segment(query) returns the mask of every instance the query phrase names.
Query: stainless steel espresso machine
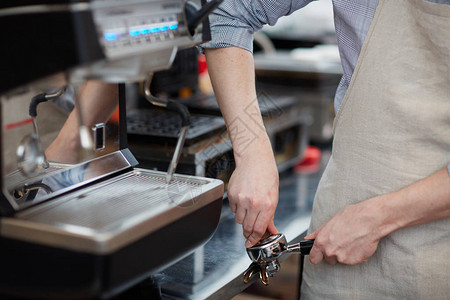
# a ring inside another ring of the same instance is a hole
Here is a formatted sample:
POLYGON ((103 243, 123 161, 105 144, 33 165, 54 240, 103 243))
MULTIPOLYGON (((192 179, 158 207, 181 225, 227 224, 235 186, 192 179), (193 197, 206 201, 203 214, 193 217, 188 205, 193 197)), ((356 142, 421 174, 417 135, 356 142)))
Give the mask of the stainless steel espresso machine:
MULTIPOLYGON (((0 247, 0 295, 38 299, 84 299, 111 298, 190 253, 213 235, 219 221, 223 194, 223 183, 216 179, 173 174, 183 142, 183 131, 180 137, 168 173, 137 168, 138 163, 127 146, 124 82, 151 81, 152 72, 169 67, 179 49, 190 47, 208 39, 209 29, 207 16, 222 0, 202 3, 183 0, 4 0, 0 5, 0 21, 2 44, 0 48, 1 152, 0 247)), ((146 94, 151 103, 177 112, 182 115, 186 132, 189 125, 189 114, 185 108, 171 101, 158 99, 152 96, 147 84, 146 94)))

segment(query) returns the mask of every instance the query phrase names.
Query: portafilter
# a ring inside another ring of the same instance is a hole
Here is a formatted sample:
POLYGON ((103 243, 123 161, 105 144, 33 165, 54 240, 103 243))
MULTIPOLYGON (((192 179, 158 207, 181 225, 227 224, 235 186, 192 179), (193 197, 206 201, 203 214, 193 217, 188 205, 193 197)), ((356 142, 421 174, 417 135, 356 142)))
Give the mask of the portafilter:
POLYGON ((261 281, 266 285, 268 285, 268 276, 271 276, 280 270, 280 265, 278 259, 283 255, 290 253, 298 253, 302 255, 308 255, 314 243, 314 240, 304 240, 298 243, 289 245, 284 234, 278 233, 264 238, 252 247, 246 249, 248 255, 252 261, 252 263, 248 269, 244 273, 244 283, 247 283, 248 281, 254 274, 259 273, 261 281))

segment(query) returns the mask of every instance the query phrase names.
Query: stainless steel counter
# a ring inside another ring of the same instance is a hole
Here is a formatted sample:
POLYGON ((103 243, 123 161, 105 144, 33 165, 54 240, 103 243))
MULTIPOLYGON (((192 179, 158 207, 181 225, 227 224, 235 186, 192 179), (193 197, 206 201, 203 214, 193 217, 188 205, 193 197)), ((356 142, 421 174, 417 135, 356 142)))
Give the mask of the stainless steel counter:
MULTIPOLYGON (((209 242, 194 253, 155 276, 161 288, 163 299, 229 299, 241 292, 257 280, 255 275, 248 284, 243 284, 243 274, 251 262, 247 255, 244 244, 245 240, 242 234, 242 226, 235 223, 234 218, 225 200, 220 223, 216 232, 209 242)), ((275 224, 280 233, 284 233, 289 243, 300 240, 309 226, 313 199, 322 170, 312 173, 304 173, 286 172, 280 176, 280 196, 275 218, 275 224)), ((280 267, 283 269, 283 262, 280 267)))

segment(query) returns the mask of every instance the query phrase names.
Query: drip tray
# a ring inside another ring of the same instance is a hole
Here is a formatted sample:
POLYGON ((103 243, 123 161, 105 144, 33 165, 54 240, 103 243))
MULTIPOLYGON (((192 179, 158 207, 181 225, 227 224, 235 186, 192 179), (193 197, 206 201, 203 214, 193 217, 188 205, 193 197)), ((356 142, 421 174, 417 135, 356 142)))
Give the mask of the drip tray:
POLYGON ((34 299, 38 295, 45 295, 47 299, 64 299, 109 298, 132 286, 151 275, 171 265, 208 241, 214 233, 219 222, 223 195, 223 183, 219 180, 200 177, 186 176, 176 174, 173 181, 168 185, 165 180, 166 173, 141 169, 134 169, 128 172, 27 209, 10 217, 1 218, 0 255, 0 263, 6 272, 0 272, 0 293, 34 299))
POLYGON ((103 254, 112 252, 140 238, 165 226, 207 204, 222 197, 223 193, 223 187, 221 181, 204 178, 184 176, 176 176, 170 184, 166 184, 165 173, 161 172, 138 169, 134 170, 90 187, 70 194, 48 202, 40 206, 15 215, 14 218, 3 218, 1 226, 1 236, 8 237, 79 251, 91 253, 103 254))

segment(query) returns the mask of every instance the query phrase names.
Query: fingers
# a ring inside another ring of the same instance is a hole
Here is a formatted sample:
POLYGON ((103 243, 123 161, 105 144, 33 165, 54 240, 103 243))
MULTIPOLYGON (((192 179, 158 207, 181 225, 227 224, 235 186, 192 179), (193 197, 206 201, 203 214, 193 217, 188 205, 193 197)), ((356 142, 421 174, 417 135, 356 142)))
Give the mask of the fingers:
POLYGON ((337 262, 337 258, 334 256, 329 256, 331 257, 325 256, 324 257, 324 261, 325 259, 326 263, 333 265, 335 265, 337 262))
POLYGON ((316 239, 321 232, 324 225, 322 225, 316 230, 312 233, 304 237, 305 240, 315 240, 313 247, 310 252, 310 260, 312 264, 318 264, 324 261, 329 264, 333 265, 337 263, 338 261, 336 255, 333 254, 335 253, 327 253, 325 250, 325 245, 320 239, 316 239))
POLYGON ((316 239, 317 233, 317 231, 314 232, 304 237, 305 240, 312 240, 316 239))
POLYGON ((326 224, 322 224, 321 226, 312 233, 304 237, 305 240, 314 240, 316 239, 318 235, 321 231, 325 225, 326 224))
POLYGON ((246 239, 248 239, 256 229, 255 227, 257 219, 260 213, 259 211, 249 210, 246 215, 243 224, 242 222, 243 230, 243 234, 246 239))
POLYGON ((322 262, 324 257, 322 252, 317 246, 313 246, 310 252, 309 257, 311 263, 316 265, 322 262))
POLYGON ((228 192, 229 205, 232 212, 235 213, 235 219, 238 224, 243 224, 245 218, 247 213, 247 209, 246 208, 242 203, 244 203, 244 199, 245 200, 241 194, 236 194, 230 189, 228 192))
POLYGON ((250 197, 246 197, 242 192, 233 197, 229 192, 230 208, 235 214, 235 220, 238 224, 242 224, 243 230, 243 234, 246 239, 245 247, 250 247, 257 243, 267 231, 273 234, 279 233, 278 232, 273 222, 276 205, 278 199, 274 197, 260 197, 256 196, 250 197), (274 202, 272 198, 276 200, 274 202))
POLYGON ((319 264, 323 261, 324 261, 329 264, 334 265, 338 262, 337 256, 333 254, 329 255, 326 254, 319 245, 314 245, 310 252, 309 257, 310 255, 310 262, 313 264, 319 264))
MULTIPOLYGON (((356 258, 355 255, 348 255, 348 251, 344 249, 338 244, 331 242, 330 239, 323 237, 328 235, 327 230, 322 230, 323 224, 321 227, 311 234, 305 237, 305 239, 310 240, 314 239, 315 241, 313 246, 310 252, 310 262, 313 264, 319 264, 323 261, 328 264, 334 265, 338 263, 350 265, 356 264, 352 262, 356 258)), ((363 262, 359 259, 356 259, 357 263, 363 262)))
MULTIPOLYGON (((269 226, 269 224, 273 224, 273 215, 271 216, 267 214, 260 213, 254 223, 253 229, 249 235, 248 236, 245 245, 247 248, 252 246, 255 244, 262 238, 269 226)), ((245 229, 245 224, 244 227, 245 229)))
POLYGON ((305 237, 306 240, 312 240, 312 239, 316 240, 310 252, 309 257, 311 263, 317 265, 315 264, 320 264, 324 259, 324 252, 322 252, 321 246, 317 240, 317 236, 320 232, 320 228, 305 237))
POLYGON ((236 209, 235 216, 235 221, 239 224, 244 224, 244 220, 246 219, 247 213, 247 209, 241 206, 236 209))
POLYGON ((272 219, 271 223, 270 221, 268 228, 267 226, 267 231, 269 231, 269 233, 273 234, 277 234, 278 232, 277 228, 275 227, 273 219, 272 219))
POLYGON ((231 195, 228 196, 229 200, 229 206, 231 211, 236 214, 237 208, 237 204, 233 201, 232 200, 231 195))

